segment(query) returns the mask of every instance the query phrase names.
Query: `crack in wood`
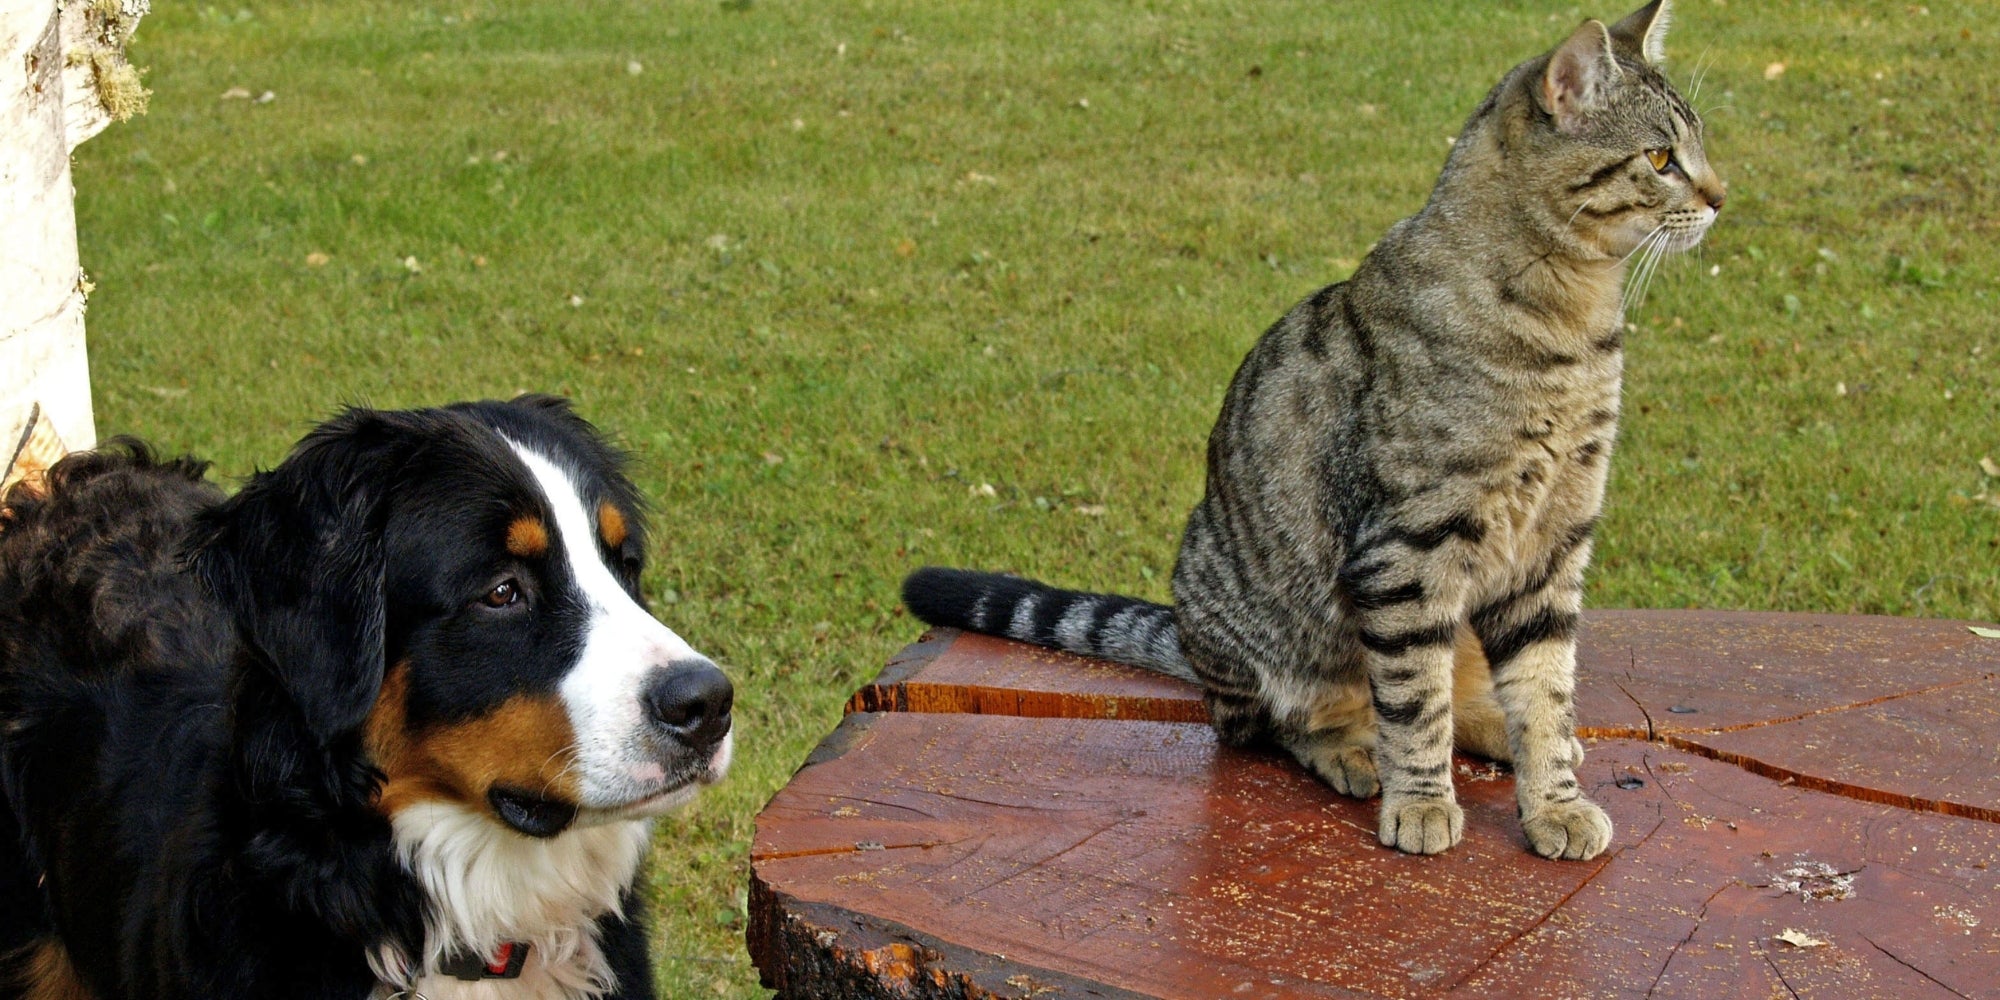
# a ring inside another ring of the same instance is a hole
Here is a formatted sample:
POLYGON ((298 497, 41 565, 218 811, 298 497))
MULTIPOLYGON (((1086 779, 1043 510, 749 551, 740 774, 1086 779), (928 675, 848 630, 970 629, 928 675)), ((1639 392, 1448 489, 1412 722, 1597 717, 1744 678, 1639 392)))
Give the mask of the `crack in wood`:
POLYGON ((1652 767, 1652 758, 1649 753, 1641 757, 1641 765, 1654 785, 1667 800, 1675 805, 1684 809, 1690 808, 1681 802, 1664 781, 1662 781, 1652 767))
POLYGON ((1972 1000, 1967 995, 1957 990, 1885 948, 1871 938, 1864 934, 1861 938, 1885 956, 1962 1000, 1972 1000))
POLYGON ((751 857, 753 861, 780 861, 808 857, 847 854, 874 853, 915 848, 926 849, 952 845, 961 842, 963 838, 893 844, 865 841, 857 841, 847 845, 787 851, 771 851, 760 853, 753 851, 751 857))
MULTIPOLYGON (((941 789, 928 789, 904 785, 896 787, 903 791, 1008 810, 1022 810, 1041 813, 1070 813, 1082 810, 1076 808, 1061 808, 1035 803, 1009 802, 984 799, 941 789)), ((1072 800, 1077 806, 1105 808, 1106 804, 1098 800, 1082 798, 1072 800)))
POLYGON ((1649 841, 1666 822, 1663 818, 1629 847, 1603 855, 1595 868, 1569 892, 1546 909, 1533 921, 1498 944, 1469 969, 1446 986, 1447 992, 1473 979, 1485 968, 1520 941, 1544 925, 1566 906, 1580 892, 1608 868, 1611 862, 1628 851, 1637 849, 1649 841))
POLYGON ((1651 998, 1655 995, 1667 972, 1680 952, 1700 930, 1705 920, 1709 907, 1715 899, 1730 888, 1740 886, 1740 882, 1733 880, 1731 884, 1722 886, 1705 898, 1686 935, 1673 946, 1650 985, 1645 997, 1651 998))
POLYGON ((1696 730, 1657 732, 1649 711, 1621 683, 1612 683, 1634 703, 1646 721, 1645 732, 1628 726, 1577 727, 1578 737, 1596 740, 1635 739, 1656 743, 1740 768, 1756 775, 1814 791, 1917 812, 1930 812, 2000 824, 2000 809, 1941 799, 1931 799, 1819 776, 1773 764, 1745 754, 1709 746, 1700 741, 1705 737, 1736 733, 1881 705, 1890 702, 1991 681, 2000 677, 2000 673, 1987 672, 1973 677, 1782 717, 1696 730))
MULTIPOLYGON (((1815 709, 1793 715, 1730 725, 1680 731, 1697 732, 1710 735, 1735 733, 1796 722, 1811 718, 1856 710, 1895 701, 1990 681, 2000 678, 2000 673, 1989 672, 1973 677, 1885 695, 1852 703, 1815 709)), ((1668 733, 1669 739, 1679 733, 1668 733)))
POLYGON ((1790 983, 1771 956, 1770 952, 1766 950, 1758 953, 1789 994, 1795 1000, 1799 1000, 1800 994, 1790 983))
MULTIPOLYGON (((1656 725, 1645 705, 1630 692, 1623 684, 1613 681, 1614 685, 1626 696, 1641 713, 1646 722, 1646 731, 1643 738, 1650 740, 1656 739, 1656 725)), ((1630 662, 1628 669, 1628 678, 1636 669, 1636 648, 1628 648, 1628 655, 1630 662)))
POLYGON ((1747 755, 1706 746, 1685 737, 1670 735, 1663 740, 1668 746, 1740 768, 1754 774, 1804 789, 1916 812, 1928 812, 2000 824, 2000 809, 1946 800, 1930 799, 1817 776, 1772 764, 1747 755))
POLYGON ((1639 709, 1646 722, 1644 729, 1622 725, 1597 726, 1579 725, 1575 731, 1581 739, 1633 739, 1654 742, 1670 742, 1689 735, 1717 735, 1737 733, 1880 705, 1886 703, 2000 679, 2000 673, 1988 672, 1974 677, 1884 695, 1856 702, 1820 708, 1790 715, 1719 726, 1680 728, 1659 731, 1652 717, 1643 704, 1620 683, 1612 682, 1639 709))
MULTIPOLYGON (((1099 827, 1081 839, 1046 858, 1038 860, 1033 867, 1039 869, 1066 855, 1086 843, 1110 830, 1125 824, 1123 819, 1115 819, 1110 824, 1099 827)), ((961 892, 952 901, 958 903, 1020 877, 1025 872, 1017 870, 1004 874, 999 877, 961 892)))

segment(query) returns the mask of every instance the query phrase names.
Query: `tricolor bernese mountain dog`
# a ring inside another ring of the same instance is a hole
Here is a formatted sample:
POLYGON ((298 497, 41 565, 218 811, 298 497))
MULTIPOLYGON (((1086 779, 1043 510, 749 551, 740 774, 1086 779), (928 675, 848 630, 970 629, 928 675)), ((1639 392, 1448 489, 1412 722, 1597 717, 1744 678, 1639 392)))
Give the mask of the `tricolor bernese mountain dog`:
POLYGON ((134 441, 63 459, 38 487, 14 489, 0 513, 0 997, 64 1000, 654 997, 635 883, 649 844, 649 820, 720 778, 730 762, 732 687, 722 672, 646 611, 639 587, 646 546, 641 501, 616 452, 560 399, 530 396, 412 411, 349 410, 309 433, 282 462, 225 498, 193 459, 160 461, 134 441))

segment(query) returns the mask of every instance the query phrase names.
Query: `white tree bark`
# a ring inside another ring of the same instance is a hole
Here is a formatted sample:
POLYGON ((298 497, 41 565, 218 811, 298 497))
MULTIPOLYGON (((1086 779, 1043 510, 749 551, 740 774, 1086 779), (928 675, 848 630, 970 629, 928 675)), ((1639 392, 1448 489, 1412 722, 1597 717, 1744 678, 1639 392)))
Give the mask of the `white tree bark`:
POLYGON ((95 438, 84 337, 85 302, 90 287, 78 259, 70 160, 74 147, 112 122, 143 110, 146 94, 122 49, 151 0, 0 0, 0 467, 8 463, 36 411, 61 443, 70 448, 91 447, 95 438))

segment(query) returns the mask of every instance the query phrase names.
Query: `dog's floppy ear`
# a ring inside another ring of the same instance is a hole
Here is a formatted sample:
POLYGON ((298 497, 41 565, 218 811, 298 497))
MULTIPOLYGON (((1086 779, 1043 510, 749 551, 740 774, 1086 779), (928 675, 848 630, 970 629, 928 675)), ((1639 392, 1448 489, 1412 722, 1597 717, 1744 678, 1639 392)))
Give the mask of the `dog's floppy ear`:
POLYGON ((276 469, 256 474, 236 495, 205 515, 192 560, 195 570, 236 619, 242 635, 317 736, 325 740, 361 725, 375 700, 384 675, 384 559, 382 535, 387 487, 408 467, 420 437, 406 424, 412 415, 351 409, 311 432, 276 469))

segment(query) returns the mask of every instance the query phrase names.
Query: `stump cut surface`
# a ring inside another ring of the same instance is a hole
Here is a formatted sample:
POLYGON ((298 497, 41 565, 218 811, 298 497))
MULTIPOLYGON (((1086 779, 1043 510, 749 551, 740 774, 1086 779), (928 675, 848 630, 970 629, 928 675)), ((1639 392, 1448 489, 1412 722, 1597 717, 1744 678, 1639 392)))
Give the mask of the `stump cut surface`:
POLYGON ((1373 802, 1344 799, 1280 754, 1220 747, 1204 723, 1195 689, 1134 670, 944 630, 908 649, 855 697, 850 715, 760 816, 752 854, 751 951, 768 983, 786 997, 1569 997, 2000 997, 2000 797, 1993 773, 2000 698, 2000 640, 1982 639, 1959 623, 1820 616, 1596 611, 1586 617, 1579 703, 1590 752, 1579 778, 1617 825, 1612 847, 1590 863, 1544 861, 1526 850, 1505 769, 1463 756, 1454 763, 1467 820, 1464 842, 1439 857, 1404 856, 1376 844, 1373 802))

